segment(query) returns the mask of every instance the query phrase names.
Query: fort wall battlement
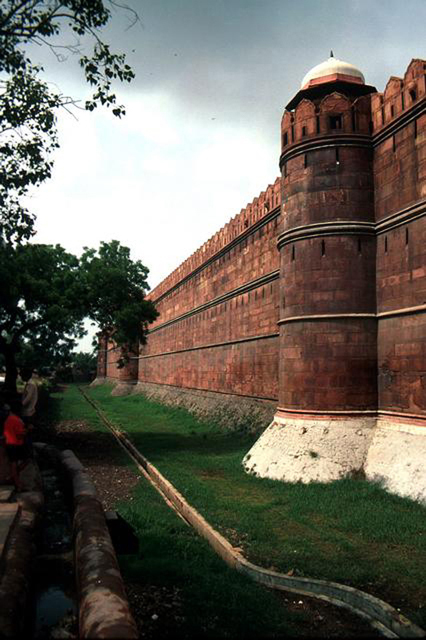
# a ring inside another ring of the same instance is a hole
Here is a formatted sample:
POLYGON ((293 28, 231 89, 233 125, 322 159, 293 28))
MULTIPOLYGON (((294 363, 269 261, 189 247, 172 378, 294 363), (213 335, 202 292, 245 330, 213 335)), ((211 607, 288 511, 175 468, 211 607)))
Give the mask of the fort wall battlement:
POLYGON ((227 223, 212 237, 208 240, 148 294, 150 299, 158 301, 169 291, 227 246, 236 238, 264 217, 273 209, 280 205, 281 199, 281 189, 280 178, 276 178, 273 184, 268 185, 267 189, 258 196, 227 223))

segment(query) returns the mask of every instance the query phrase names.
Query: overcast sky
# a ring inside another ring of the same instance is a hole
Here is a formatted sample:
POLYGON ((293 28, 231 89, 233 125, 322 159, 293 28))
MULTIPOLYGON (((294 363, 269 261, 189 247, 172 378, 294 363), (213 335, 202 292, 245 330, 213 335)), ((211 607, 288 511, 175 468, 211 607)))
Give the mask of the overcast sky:
MULTIPOLYGON (((125 52, 137 76, 130 86, 116 87, 120 102, 126 105, 127 115, 120 120, 101 108, 92 113, 77 112, 77 120, 65 113, 59 115, 60 148, 56 154, 53 177, 33 194, 29 207, 37 214, 37 242, 60 244, 78 255, 83 246, 97 247, 101 241, 116 239, 131 249, 133 259, 140 259, 150 269, 149 284, 155 286, 278 176, 279 132, 282 109, 298 90, 302 78, 309 69, 328 58, 331 48, 335 56, 359 67, 368 82, 382 92, 390 75, 402 76, 412 57, 426 58, 426 0, 198 0, 133 0, 126 3, 137 11, 141 22, 128 29, 130 16, 118 11, 105 35, 115 50, 125 52)), ((56 83, 62 92, 83 99, 89 96, 75 58, 59 64, 47 49, 31 47, 32 59, 43 64, 48 79, 56 83)))

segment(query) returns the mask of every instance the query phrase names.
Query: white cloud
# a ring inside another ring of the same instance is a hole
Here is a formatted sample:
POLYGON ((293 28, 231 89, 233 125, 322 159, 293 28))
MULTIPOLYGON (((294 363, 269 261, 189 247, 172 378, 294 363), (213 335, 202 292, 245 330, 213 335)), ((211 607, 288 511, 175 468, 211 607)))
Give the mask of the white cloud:
POLYGON ((252 131, 242 123, 236 127, 210 119, 206 121, 200 113, 192 119, 170 95, 156 93, 133 95, 128 104, 128 115, 121 121, 112 121, 106 113, 83 114, 76 123, 67 115, 62 115, 60 121, 61 148, 58 152, 53 179, 41 187, 33 196, 30 207, 37 213, 37 242, 60 243, 71 251, 79 253, 83 246, 97 246, 101 240, 117 239, 131 248, 133 257, 142 260, 150 269, 152 286, 156 284, 200 245, 274 178, 275 159, 270 157, 270 150, 256 130, 252 131))

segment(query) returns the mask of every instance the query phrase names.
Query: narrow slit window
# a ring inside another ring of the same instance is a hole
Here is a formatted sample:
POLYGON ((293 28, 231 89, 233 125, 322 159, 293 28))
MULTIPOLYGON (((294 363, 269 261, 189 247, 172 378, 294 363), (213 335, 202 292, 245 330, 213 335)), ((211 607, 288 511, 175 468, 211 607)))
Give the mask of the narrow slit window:
POLYGON ((397 151, 396 150, 396 142, 395 135, 393 135, 392 138, 393 152, 397 151))
POLYGON ((325 255, 325 242, 323 239, 321 242, 321 254, 323 258, 325 255))
POLYGON ((291 126, 292 142, 296 141, 295 140, 295 136, 294 125, 291 126))
POLYGON ((320 118, 318 114, 316 117, 316 133, 319 134, 320 132, 320 118))
POLYGON ((385 236, 384 243, 384 252, 387 253, 388 251, 388 241, 387 236, 385 236))
POLYGON ((341 164, 340 163, 340 160, 339 149, 340 148, 336 147, 335 152, 335 160, 337 165, 341 164))
POLYGON ((308 154, 306 154, 308 153, 304 154, 304 168, 307 168, 308 166, 308 154))
POLYGON ((394 117, 395 113, 394 105, 391 105, 391 116, 394 117))
POLYGON ((305 137, 306 135, 306 126, 303 126, 302 129, 302 137, 305 137))
POLYGON ((382 124, 386 123, 385 122, 385 112, 383 106, 381 109, 382 120, 382 124))
POLYGON ((413 88, 409 90, 409 94, 412 102, 415 102, 417 98, 417 92, 415 88, 413 88))
POLYGON ((295 259, 295 247, 296 246, 292 245, 291 258, 292 261, 296 260, 295 259))
POLYGON ((409 242, 409 231, 408 226, 405 230, 405 245, 408 246, 409 242))
POLYGON ((288 143, 288 134, 287 132, 283 134, 283 146, 286 146, 288 143))
POLYGON ((415 119, 414 122, 414 138, 417 138, 418 132, 417 123, 417 119, 415 119))
POLYGON ((329 116, 329 121, 331 131, 332 130, 341 130, 342 128, 342 116, 343 115, 339 114, 337 115, 329 116))
POLYGON ((405 107, 405 103, 404 94, 402 91, 401 96, 401 105, 403 111, 405 107))

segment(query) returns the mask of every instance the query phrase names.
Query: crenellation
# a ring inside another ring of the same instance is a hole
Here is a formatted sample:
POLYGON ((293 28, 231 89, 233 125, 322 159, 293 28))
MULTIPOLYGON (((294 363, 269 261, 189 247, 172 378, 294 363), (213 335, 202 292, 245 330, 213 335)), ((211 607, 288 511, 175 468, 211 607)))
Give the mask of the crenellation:
POLYGON ((389 80, 383 93, 376 93, 371 97, 372 109, 373 132, 378 133, 385 127, 391 124, 416 105, 426 96, 426 73, 424 61, 417 59, 413 59, 408 67, 403 79, 393 76, 389 80))
MULTIPOLYGON (((254 224, 271 210, 279 205, 279 196, 280 180, 278 177, 273 184, 268 187, 275 196, 275 204, 271 204, 271 208, 265 208, 266 193, 263 192, 237 214, 228 222, 213 236, 208 240, 177 268, 161 283, 149 293, 149 299, 156 300, 162 297, 166 292, 174 287, 182 280, 187 277, 190 273, 198 268, 207 260, 223 249, 239 235, 247 231, 254 224)), ((272 196, 269 200, 273 201, 272 196)))

